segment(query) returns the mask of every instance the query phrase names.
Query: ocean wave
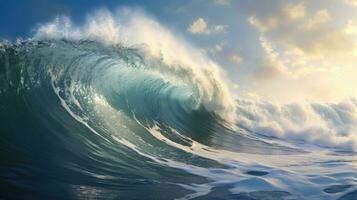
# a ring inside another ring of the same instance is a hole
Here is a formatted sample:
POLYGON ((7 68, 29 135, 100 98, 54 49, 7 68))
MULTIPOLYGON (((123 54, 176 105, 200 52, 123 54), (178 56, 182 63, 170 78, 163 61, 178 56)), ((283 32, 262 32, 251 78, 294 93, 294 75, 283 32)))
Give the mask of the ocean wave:
POLYGON ((65 17, 58 17, 54 21, 39 27, 35 35, 34 39, 63 39, 71 41, 81 41, 86 40, 98 42, 106 46, 119 46, 140 49, 140 55, 146 63, 141 63, 142 66, 149 66, 152 74, 155 73, 159 76, 166 76, 166 81, 186 81, 191 88, 196 87, 198 97, 208 110, 215 111, 221 115, 225 115, 224 118, 233 122, 235 108, 234 101, 229 92, 227 87, 222 78, 223 74, 217 64, 213 62, 200 51, 191 46, 155 21, 151 19, 138 10, 135 11, 123 9, 119 16, 114 17, 110 12, 104 10, 98 11, 89 17, 84 25, 79 27, 73 26, 69 18, 65 17), (121 19, 129 19, 124 21, 121 19))
MULTIPOLYGON (((63 39, 71 41, 80 41, 84 40, 95 41, 106 46, 124 46, 132 48, 138 48, 140 52, 139 58, 146 61, 140 66, 150 66, 152 75, 161 76, 163 81, 154 80, 158 90, 165 88, 164 93, 187 102, 192 108, 185 108, 181 104, 182 111, 196 109, 202 105, 209 111, 213 111, 231 124, 235 123, 237 125, 265 135, 278 137, 290 140, 300 140, 319 145, 352 150, 357 149, 357 141, 355 136, 356 128, 356 109, 354 99, 339 103, 298 103, 288 105, 272 103, 263 100, 245 99, 241 97, 236 101, 232 97, 229 85, 223 80, 224 74, 219 70, 222 69, 201 52, 189 45, 182 39, 139 10, 123 9, 116 15, 105 10, 101 10, 89 16, 83 26, 74 26, 70 19, 64 16, 56 18, 53 22, 43 24, 38 28, 34 39, 63 39), (176 84, 189 86, 188 87, 172 86, 176 84), (167 81, 174 84, 168 86, 167 81)), ((132 88, 123 89, 137 91, 132 93, 133 98, 127 102, 134 103, 138 95, 150 91, 144 82, 140 92, 132 88)), ((137 79, 132 82, 149 81, 146 77, 141 77, 133 72, 137 79)), ((138 89, 139 82, 130 85, 138 89)), ((161 101, 156 98, 151 106, 161 101)), ((157 104, 152 110, 159 110, 157 104)), ((116 79, 117 84, 121 85, 120 80, 116 79)), ((107 94, 113 94, 110 90, 107 94)))
POLYGON ((33 38, 14 42, 3 41, 0 45, 0 154, 0 184, 12 191, 22 191, 19 198, 28 193, 35 197, 49 199, 85 199, 89 197, 101 199, 112 199, 132 197, 138 199, 192 199, 203 196, 213 198, 217 191, 225 198, 253 198, 268 197, 272 199, 325 199, 337 196, 320 189, 326 187, 326 191, 334 191, 332 183, 348 190, 355 180, 345 180, 345 176, 355 176, 355 171, 351 163, 355 156, 352 152, 342 158, 333 154, 337 150, 352 150, 356 148, 355 138, 357 105, 355 99, 339 104, 297 104, 281 105, 255 99, 233 99, 221 68, 200 51, 188 44, 180 37, 140 11, 124 9, 117 14, 102 10, 90 15, 83 26, 75 26, 68 17, 59 17, 52 22, 40 25, 33 38), (313 176, 300 169, 306 165, 325 169, 331 165, 335 172, 317 171, 313 176), (326 154, 317 147, 322 145, 336 148, 326 154), (13 183, 14 178, 21 180, 13 183), (344 171, 345 175, 337 172, 344 171))

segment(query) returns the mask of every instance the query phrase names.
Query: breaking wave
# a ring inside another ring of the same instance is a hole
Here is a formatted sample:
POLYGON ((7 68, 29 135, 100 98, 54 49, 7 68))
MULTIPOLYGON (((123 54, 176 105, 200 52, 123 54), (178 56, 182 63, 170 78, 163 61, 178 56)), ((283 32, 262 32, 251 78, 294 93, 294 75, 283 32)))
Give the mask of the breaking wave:
POLYGON ((0 146, 0 184, 10 193, 1 193, 5 198, 17 193, 17 198, 25 198, 29 193, 35 198, 86 199, 90 197, 101 199, 131 198, 168 199, 192 199, 202 197, 211 199, 218 195, 227 199, 292 199, 317 199, 343 196, 353 189, 354 180, 347 180, 346 176, 355 176, 352 160, 356 157, 351 150, 341 158, 336 152, 356 149, 357 104, 355 99, 339 104, 302 104, 279 105, 259 100, 233 99, 228 85, 220 68, 204 54, 140 11, 124 9, 116 15, 102 10, 90 16, 84 26, 74 26, 68 17, 59 17, 52 22, 39 26, 33 38, 14 42, 3 41, 0 47, 0 129, 1 133, 0 146), (313 175, 300 171, 301 163, 325 169, 332 166, 337 173, 318 171, 313 175), (336 160, 347 164, 342 165, 336 164, 336 160), (338 174, 343 168, 345 175, 338 174))

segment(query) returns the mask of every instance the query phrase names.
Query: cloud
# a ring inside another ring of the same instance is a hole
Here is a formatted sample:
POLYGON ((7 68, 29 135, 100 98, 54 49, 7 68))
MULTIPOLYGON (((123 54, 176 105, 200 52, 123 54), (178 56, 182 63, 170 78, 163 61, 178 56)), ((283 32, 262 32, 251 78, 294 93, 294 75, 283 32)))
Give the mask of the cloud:
POLYGON ((329 21, 330 20, 330 16, 327 10, 323 9, 316 12, 307 22, 302 25, 304 27, 302 28, 309 29, 318 28, 323 24, 329 21))
POLYGON ((206 48, 201 48, 201 50, 204 54, 208 54, 208 52, 211 56, 215 57, 220 55, 219 54, 223 52, 224 50, 225 45, 226 47, 226 42, 220 42, 218 43, 213 46, 206 48))
POLYGON ((225 42, 221 42, 221 43, 216 44, 214 47, 209 49, 210 52, 214 54, 220 52, 222 52, 223 49, 226 44, 225 42))
POLYGON ((200 17, 192 22, 186 30, 192 34, 204 34, 208 35, 212 33, 226 33, 229 27, 228 25, 224 25, 220 24, 216 25, 211 25, 209 26, 207 21, 204 19, 200 17))
POLYGON ((352 76, 357 73, 356 65, 357 61, 357 24, 353 18, 343 17, 336 14, 336 10, 329 10, 320 5, 316 7, 306 1, 304 3, 295 4, 283 3, 276 5, 276 9, 251 11, 247 16, 247 22, 258 31, 260 36, 259 40, 263 55, 255 61, 254 66, 250 72, 252 80, 259 80, 250 85, 251 90, 259 93, 270 99, 275 99, 275 95, 281 101, 290 102, 298 100, 311 99, 322 101, 340 101, 346 98, 352 97, 356 97, 357 91, 357 80, 352 76))
POLYGON ((344 29, 345 33, 352 36, 357 36, 357 23, 351 20, 350 19, 347 23, 346 27, 344 29))
POLYGON ((213 27, 213 32, 218 33, 222 33, 227 32, 227 30, 229 26, 227 25, 216 25, 214 26, 213 27))
POLYGON ((264 36, 260 36, 259 40, 260 44, 263 49, 265 53, 265 57, 258 63, 259 66, 254 72, 255 77, 261 79, 270 79, 275 77, 278 75, 285 73, 287 70, 285 65, 281 59, 279 53, 275 51, 272 45, 264 36))
POLYGON ((198 19, 192 22, 189 26, 187 30, 191 33, 194 34, 209 34, 209 32, 207 28, 207 22, 202 18, 198 18, 198 19))
POLYGON ((302 4, 289 4, 285 5, 280 7, 282 7, 275 15, 271 15, 267 17, 264 17, 260 18, 257 16, 253 15, 248 18, 248 22, 262 32, 266 32, 271 31, 280 26, 283 26, 287 24, 293 23, 293 22, 298 20, 304 18, 306 14, 306 10, 304 5, 302 4))
POLYGON ((357 6, 357 0, 345 0, 346 3, 353 6, 357 6))
POLYGON ((234 64, 238 64, 237 65, 241 63, 243 60, 243 58, 236 54, 232 55, 229 57, 230 62, 234 64))
POLYGON ((298 4, 294 5, 290 4, 285 7, 285 12, 289 18, 294 20, 297 19, 304 18, 306 14, 306 10, 304 5, 302 4, 298 4))
POLYGON ((249 17, 248 21, 253 27, 257 28, 264 38, 275 46, 281 54, 276 60, 280 59, 285 65, 287 69, 294 73, 298 71, 308 71, 319 70, 323 66, 327 71, 335 62, 345 63, 346 60, 350 60, 356 46, 349 35, 354 32, 355 27, 352 21, 348 22, 345 29, 332 21, 332 17, 327 9, 320 9, 308 13, 303 4, 289 5, 281 5, 281 9, 265 18, 260 18, 254 15, 249 17), (317 64, 323 60, 323 64, 317 64), (316 67, 310 67, 313 65, 319 65, 316 67), (327 66, 329 61, 331 66, 327 66))
POLYGON ((261 20, 259 19, 255 16, 250 16, 248 20, 251 25, 255 27, 261 32, 266 32, 271 30, 278 26, 278 20, 274 17, 270 17, 264 20, 261 20))
MULTIPOLYGON (((342 28, 334 24, 330 23, 331 19, 330 13, 325 9, 320 9, 310 14, 307 13, 301 4, 293 5, 284 6, 281 11, 270 16, 266 19, 261 19, 255 16, 248 17, 248 22, 277 45, 283 50, 289 52, 297 52, 307 58, 326 58, 332 55, 335 57, 337 56, 348 55, 354 47, 353 43, 351 43, 349 36, 344 32, 342 28), (291 16, 289 17, 285 17, 283 16, 291 16)), ((351 32, 353 29, 352 23, 350 23, 347 32, 351 32)))

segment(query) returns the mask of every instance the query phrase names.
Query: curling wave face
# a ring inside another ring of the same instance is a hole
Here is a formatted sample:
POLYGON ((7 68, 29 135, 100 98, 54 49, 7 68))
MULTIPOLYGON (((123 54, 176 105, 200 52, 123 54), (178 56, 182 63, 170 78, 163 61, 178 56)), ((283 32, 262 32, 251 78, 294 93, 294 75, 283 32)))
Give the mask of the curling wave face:
MULTIPOLYGON (((255 103, 241 100, 234 102, 216 64, 165 29, 158 23, 139 12, 124 10, 119 18, 129 21, 117 20, 108 12, 100 11, 88 19, 88 23, 82 27, 74 27, 67 18, 60 18, 39 28, 34 38, 27 40, 19 40, 15 43, 2 42, 0 48, 0 185, 4 192, 0 192, 0 197, 21 199, 30 196, 39 199, 209 199, 221 198, 226 199, 346 199, 355 196, 356 156, 353 152, 344 153, 298 141, 284 140, 283 132, 299 122, 298 118, 291 117, 290 124, 266 133, 263 126, 280 120, 272 105, 255 103)), ((292 111, 299 110, 296 106, 288 106, 280 109, 292 111)))

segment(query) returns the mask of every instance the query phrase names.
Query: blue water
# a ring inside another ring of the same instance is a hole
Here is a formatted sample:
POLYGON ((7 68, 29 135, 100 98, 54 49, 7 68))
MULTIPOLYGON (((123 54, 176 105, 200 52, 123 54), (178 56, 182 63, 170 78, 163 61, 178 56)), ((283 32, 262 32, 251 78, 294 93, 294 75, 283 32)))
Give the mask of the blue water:
POLYGON ((223 90, 214 76, 210 77, 208 72, 201 71, 202 78, 189 68, 172 68, 161 60, 148 57, 140 48, 115 45, 109 46, 96 41, 55 39, 42 40, 30 39, 14 43, 2 42, 0 49, 0 199, 250 199, 357 199, 357 156, 353 151, 311 144, 298 140, 289 140, 263 135, 226 116, 228 103, 222 97, 223 90))

